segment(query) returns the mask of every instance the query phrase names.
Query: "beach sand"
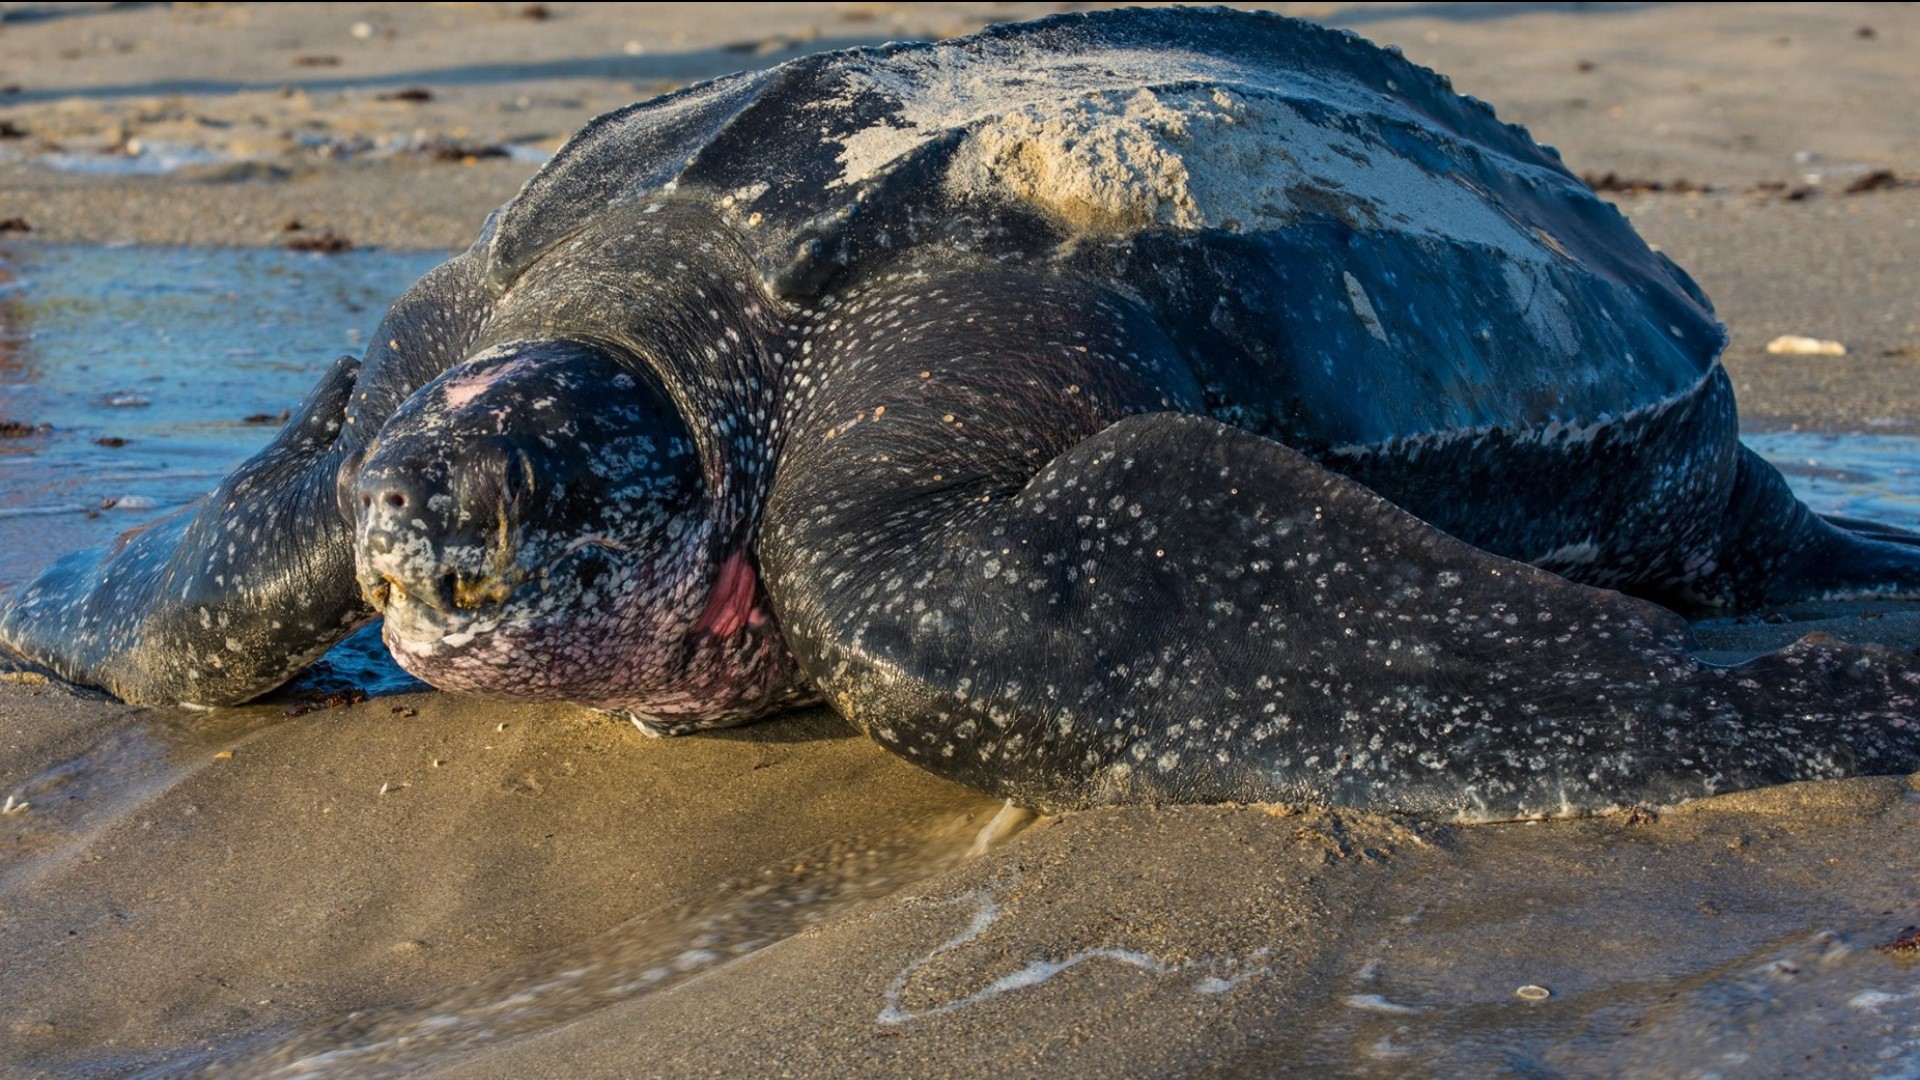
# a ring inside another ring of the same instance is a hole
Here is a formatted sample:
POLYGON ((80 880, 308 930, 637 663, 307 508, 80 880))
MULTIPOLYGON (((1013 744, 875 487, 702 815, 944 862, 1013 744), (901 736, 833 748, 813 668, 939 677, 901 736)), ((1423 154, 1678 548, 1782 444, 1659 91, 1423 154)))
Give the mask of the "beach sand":
MULTIPOLYGON (((1262 1075, 1310 1069, 1361 1075, 1920 1075, 1920 851, 1920 779, 1808 783, 1599 820, 1463 827, 1305 808, 1206 807, 1078 813, 1036 820, 916 771, 817 710, 710 736, 658 741, 584 710, 411 693, 293 715, 283 701, 208 713, 131 708, 15 670, 0 672, 0 791, 26 807, 0 819, 0 1076, 124 1075, 150 1068, 255 1075, 1262 1075)), ((36 241, 274 245, 330 231, 356 245, 457 250, 569 132, 598 112, 698 79, 823 48, 965 32, 1055 5, 11 5, 0 28, 0 154, 0 221, 21 218, 36 241), (132 169, 169 157, 197 162, 156 176, 50 169, 50 154, 87 154, 132 169)), ((1920 10, 1877 5, 1323 5, 1281 5, 1401 47, 1562 150, 1575 172, 1614 177, 1621 208, 1711 294, 1733 337, 1726 357, 1750 428, 1916 433, 1920 421, 1920 132, 1911 123, 1920 10), (1770 356, 1764 344, 1788 332, 1845 342, 1846 357, 1770 356)), ((1765 649, 1810 626, 1908 648, 1920 643, 1920 614, 1836 609, 1816 624, 1720 629, 1715 649, 1765 649)))

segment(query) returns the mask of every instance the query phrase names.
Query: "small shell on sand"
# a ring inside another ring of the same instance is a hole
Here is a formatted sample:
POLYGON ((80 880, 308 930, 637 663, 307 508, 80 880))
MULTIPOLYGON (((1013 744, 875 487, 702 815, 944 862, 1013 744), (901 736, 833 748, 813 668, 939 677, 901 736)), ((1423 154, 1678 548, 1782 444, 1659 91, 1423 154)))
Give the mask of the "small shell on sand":
POLYGON ((1766 352, 1775 355, 1820 356, 1845 356, 1847 352, 1846 346, 1840 342, 1797 335, 1780 335, 1766 344, 1766 352))

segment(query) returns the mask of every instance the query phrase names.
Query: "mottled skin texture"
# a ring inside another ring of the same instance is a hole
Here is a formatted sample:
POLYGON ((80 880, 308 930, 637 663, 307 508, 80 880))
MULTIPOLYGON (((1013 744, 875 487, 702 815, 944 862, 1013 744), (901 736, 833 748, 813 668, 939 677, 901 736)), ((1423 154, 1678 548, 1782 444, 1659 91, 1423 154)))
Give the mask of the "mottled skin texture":
MULTIPOLYGON (((835 305, 843 346, 801 367, 800 408, 767 513, 761 548, 781 618, 807 672, 835 706, 896 752, 967 784, 1034 804, 1292 799, 1475 817, 1551 814, 1678 799, 1788 779, 1913 769, 1920 759, 1920 664, 1887 650, 1811 640, 1738 670, 1708 667, 1688 657, 1686 623, 1671 611, 1471 548, 1282 444, 1199 417, 1162 411, 1190 407, 1193 383, 1165 354, 1167 339, 1127 321, 1125 301, 1071 285, 975 273, 892 277, 835 305), (1008 400, 1018 400, 1029 445, 1004 438, 1008 400)), ((1591 439, 1546 458, 1547 477, 1503 439, 1470 471, 1448 453, 1392 454, 1402 485, 1444 504, 1467 503, 1490 477, 1524 528, 1483 530, 1494 551, 1567 545, 1552 520, 1595 540, 1589 568, 1617 587, 1669 593, 1681 566, 1707 567, 1726 547, 1721 531, 1751 465, 1726 428, 1704 439, 1693 408, 1675 408, 1635 436, 1639 465, 1622 480, 1608 439, 1591 439), (1648 478, 1678 468, 1692 501, 1646 506, 1648 478), (1575 493, 1581 514, 1562 502, 1571 485, 1595 473, 1611 480, 1575 493), (1616 569, 1650 544, 1662 555, 1635 573, 1616 569)), ((1758 526, 1787 523, 1824 539, 1828 530, 1778 488, 1758 526)))
POLYGON ((1920 592, 1920 543, 1899 533, 1821 522, 1738 442, 1717 323, 1699 290, 1543 150, 1432 75, 1358 41, 1274 17, 1176 10, 1057 18, 946 44, 836 53, 707 84, 595 121, 490 224, 476 244, 398 301, 361 365, 343 359, 277 441, 200 505, 115 546, 67 559, 0 613, 0 637, 64 674, 136 701, 237 703, 273 687, 377 608, 399 662, 434 685, 466 693, 570 700, 626 714, 658 733, 733 724, 819 695, 890 749, 958 781, 1039 806, 1162 800, 1297 799, 1477 818, 1584 812, 1797 779, 1920 769, 1920 665, 1908 656, 1814 639, 1734 670, 1693 661, 1680 615, 1832 593, 1920 592), (958 179, 988 135, 1063 116, 1121 127, 1168 113, 1125 136, 1183 153, 1190 191, 1156 194, 1151 176, 1123 215, 958 179), (1263 171, 1271 200, 1243 206, 1207 185, 1226 149, 1263 171), (1187 123, 1217 125, 1213 144, 1180 135, 1187 123))

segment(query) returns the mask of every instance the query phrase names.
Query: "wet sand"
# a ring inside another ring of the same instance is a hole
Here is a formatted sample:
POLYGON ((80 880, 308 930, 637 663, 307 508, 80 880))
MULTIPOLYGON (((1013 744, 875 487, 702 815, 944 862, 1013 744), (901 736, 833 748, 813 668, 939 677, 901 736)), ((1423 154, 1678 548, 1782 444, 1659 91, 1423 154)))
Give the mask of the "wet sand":
MULTIPOLYGON (((1077 813, 1030 823, 893 759, 828 715, 804 714, 715 736, 659 741, 582 710, 409 694, 291 716, 284 701, 207 714, 125 707, 21 673, 0 674, 0 791, 27 809, 0 816, 0 1075, 57 1076, 211 1066, 243 1074, 686 1075, 787 1071, 797 1075, 1262 1075, 1309 1068, 1357 1074, 1920 1075, 1920 966, 1903 933, 1920 921, 1920 794, 1906 777, 1801 785, 1605 820, 1464 828, 1300 808, 1210 807, 1077 813)), ((511 4, 299 9, 244 5, 122 9, 16 4, 3 25, 0 116, 28 134, 0 141, 0 220, 23 217, 36 240, 263 245, 329 229, 361 245, 457 249, 537 165, 529 159, 597 112, 680 83, 822 47, 952 33, 1050 5, 750 5, 631 10, 511 4), (46 155, 159 145, 222 155, 168 175, 117 176, 48 170, 46 155), (380 99, 417 86, 430 100, 380 99)), ((1575 171, 1658 183, 1670 190, 1616 196, 1640 229, 1701 281, 1733 333, 1727 358, 1750 426, 1920 431, 1920 149, 1909 107, 1920 14, 1870 5, 1540 7, 1311 5, 1309 12, 1404 48, 1562 149, 1575 171), (1845 358, 1769 356, 1763 345, 1783 332, 1843 341, 1845 358), (1880 168, 1894 184, 1843 193, 1880 168)), ((1912 612, 1868 620, 1841 608, 1821 628, 1910 648, 1920 642, 1912 612)), ((1721 630, 1714 648, 1773 648, 1781 627, 1721 630)))

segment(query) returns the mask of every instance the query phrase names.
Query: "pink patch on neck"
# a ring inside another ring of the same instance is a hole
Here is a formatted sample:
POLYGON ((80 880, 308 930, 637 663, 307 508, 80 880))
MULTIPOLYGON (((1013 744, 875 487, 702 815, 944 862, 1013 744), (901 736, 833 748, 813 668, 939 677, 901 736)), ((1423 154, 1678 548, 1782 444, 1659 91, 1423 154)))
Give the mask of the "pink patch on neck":
POLYGON ((748 626, 760 622, 761 616, 755 606, 758 582, 756 572, 745 552, 736 552, 728 557, 721 566, 708 602, 694 628, 694 633, 706 632, 721 637, 731 636, 748 626))

